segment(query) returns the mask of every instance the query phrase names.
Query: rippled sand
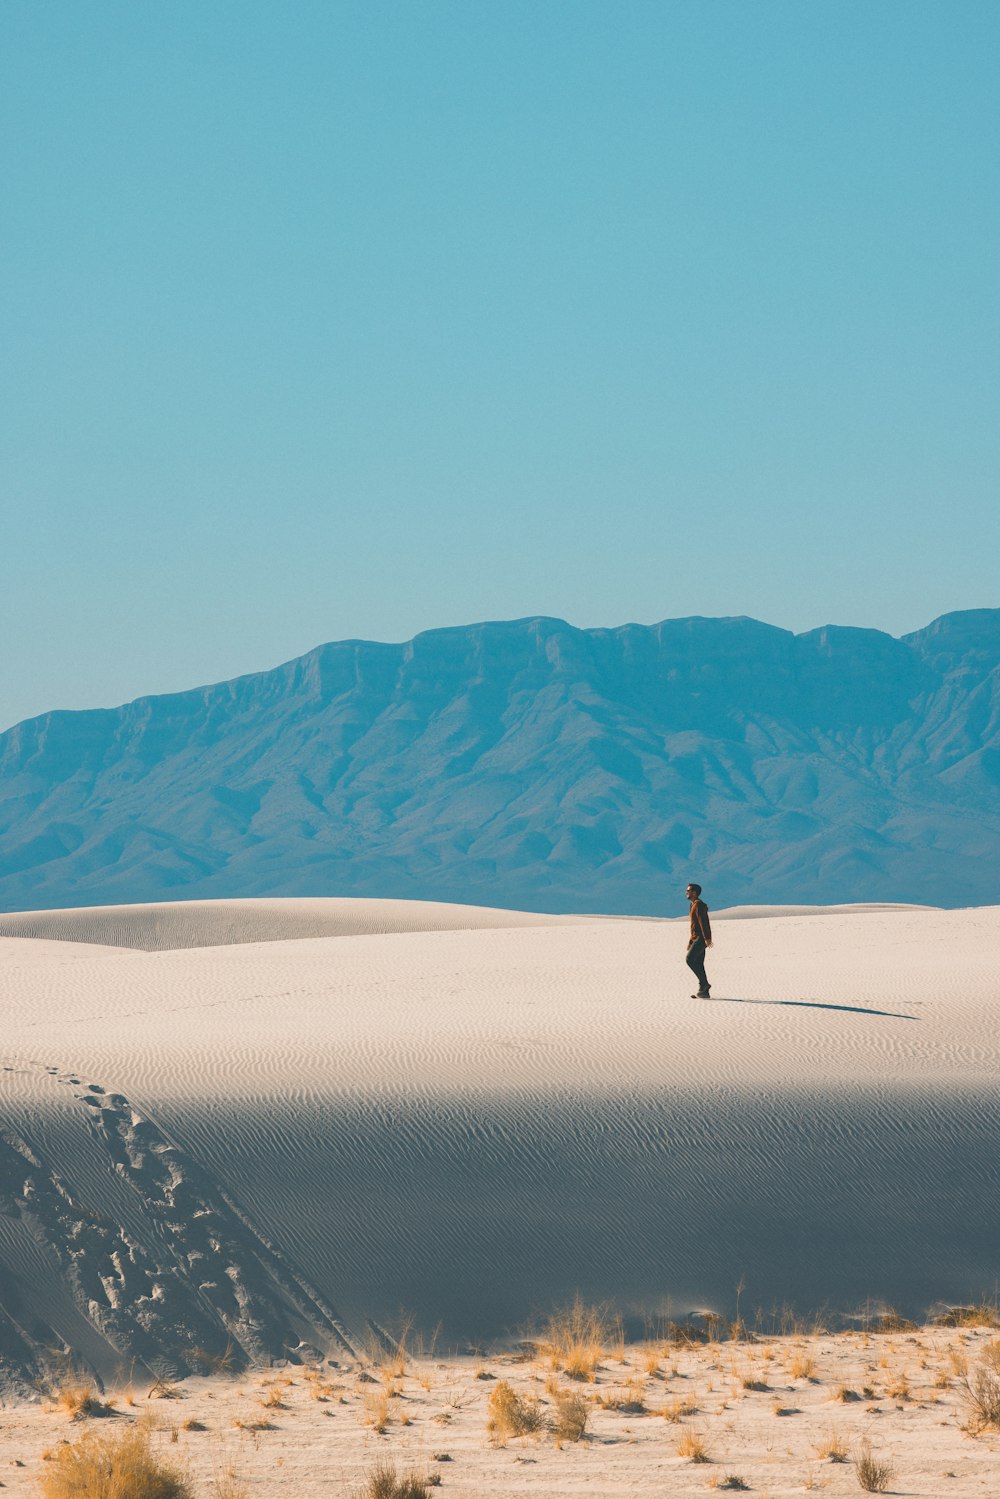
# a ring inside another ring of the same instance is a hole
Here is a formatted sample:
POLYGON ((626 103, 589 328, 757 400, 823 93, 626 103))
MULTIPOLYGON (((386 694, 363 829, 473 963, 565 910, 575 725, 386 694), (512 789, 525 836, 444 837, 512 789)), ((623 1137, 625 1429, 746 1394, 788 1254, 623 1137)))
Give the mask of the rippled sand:
POLYGON ((1000 909, 846 908, 808 913, 720 912, 709 968, 715 997, 696 1001, 684 962, 685 923, 539 916, 409 902, 239 901, 1 917, 0 935, 3 1029, 0 1080, 0 1263, 4 1268, 0 1360, 31 1373, 49 1349, 63 1347, 104 1373, 131 1360, 183 1372, 231 1340, 248 1359, 355 1351, 371 1320, 386 1325, 403 1309, 450 1345, 504 1336, 574 1293, 615 1303, 635 1331, 652 1315, 731 1306, 740 1281, 746 1306, 827 1306, 845 1316, 879 1296, 919 1315, 940 1298, 964 1302, 992 1289, 997 1275, 1000 909))

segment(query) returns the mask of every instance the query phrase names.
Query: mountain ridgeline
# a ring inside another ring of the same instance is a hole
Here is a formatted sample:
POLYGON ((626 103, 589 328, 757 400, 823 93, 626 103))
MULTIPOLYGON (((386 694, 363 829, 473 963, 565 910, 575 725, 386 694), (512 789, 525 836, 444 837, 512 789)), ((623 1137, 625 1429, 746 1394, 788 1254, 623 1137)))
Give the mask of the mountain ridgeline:
POLYGON ((359 895, 424 898, 562 911, 677 915, 688 878, 701 881, 711 904, 891 900, 954 906, 1000 902, 1000 613, 999 609, 955 612, 900 640, 874 630, 829 627, 798 635, 746 618, 692 618, 590 631, 542 617, 432 631, 400 645, 352 641, 325 645, 279 668, 196 690, 141 699, 114 710, 51 712, 0 735, 0 908, 7 910, 170 899, 276 895, 359 895))

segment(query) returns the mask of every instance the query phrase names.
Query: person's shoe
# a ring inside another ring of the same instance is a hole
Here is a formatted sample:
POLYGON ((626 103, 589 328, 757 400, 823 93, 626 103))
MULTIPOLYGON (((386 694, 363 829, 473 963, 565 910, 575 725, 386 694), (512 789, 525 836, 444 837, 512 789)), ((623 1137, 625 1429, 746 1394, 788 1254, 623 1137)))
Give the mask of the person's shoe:
POLYGON ((706 999, 710 998, 710 988, 705 990, 700 990, 695 994, 690 997, 695 998, 706 999))

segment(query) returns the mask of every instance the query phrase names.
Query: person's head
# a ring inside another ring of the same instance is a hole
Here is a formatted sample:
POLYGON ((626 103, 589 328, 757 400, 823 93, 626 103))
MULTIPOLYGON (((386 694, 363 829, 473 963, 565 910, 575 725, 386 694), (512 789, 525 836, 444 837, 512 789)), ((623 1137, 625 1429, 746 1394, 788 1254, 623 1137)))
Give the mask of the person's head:
POLYGON ((694 883, 689 883, 686 890, 686 895, 689 900, 693 901, 700 898, 702 891, 700 884, 694 883))

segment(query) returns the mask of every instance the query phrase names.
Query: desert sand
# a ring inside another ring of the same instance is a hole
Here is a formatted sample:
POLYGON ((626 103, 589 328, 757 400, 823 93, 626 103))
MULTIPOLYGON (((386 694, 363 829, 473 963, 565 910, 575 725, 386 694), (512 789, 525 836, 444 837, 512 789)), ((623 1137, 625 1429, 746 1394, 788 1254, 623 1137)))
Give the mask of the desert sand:
MULTIPOLYGON (((473 1391, 454 1420, 480 1452, 486 1396, 460 1356, 475 1346, 498 1358, 575 1294, 618 1310, 629 1338, 709 1310, 730 1318, 739 1284, 744 1314, 771 1328, 782 1305, 803 1317, 822 1307, 827 1326, 862 1328, 872 1302, 886 1301, 919 1320, 940 1303, 967 1304, 993 1292, 1000 1272, 998 1128, 1000 909, 941 910, 895 906, 717 912, 711 1001, 692 1000, 683 922, 554 917, 412 902, 294 900, 186 903, 0 916, 0 1263, 3 1273, 0 1355, 11 1400, 71 1364, 106 1381, 183 1378, 185 1400, 236 1400, 231 1380, 202 1388, 193 1376, 227 1358, 246 1381, 268 1360, 341 1368, 352 1382, 371 1338, 411 1320, 415 1336, 436 1335, 446 1370, 413 1400, 438 1410, 449 1379, 473 1391)), ((492 1456, 498 1492, 602 1492, 597 1441, 558 1453, 542 1450, 492 1456)), ((743 1442, 781 1454, 791 1422, 753 1391, 734 1408, 733 1463, 743 1442)), ((593 1430, 686 1474, 667 1421, 622 1432, 622 1412, 596 1409, 593 1430)), ((796 1385, 797 1404, 815 1403, 824 1421, 836 1361, 868 1358, 841 1338, 821 1386, 796 1385)), ((630 1467, 605 1492, 688 1493, 630 1467)), ((335 1425, 312 1400, 281 1439, 297 1451, 307 1422, 335 1425)), ((926 1427, 957 1415, 924 1402, 926 1427)), ((848 1470, 836 1464, 822 1478, 833 1493, 848 1470)), ((808 1454, 792 1442, 800 1489, 808 1454)), ((58 1418, 32 1407, 33 1431, 58 1418)), ((900 1347, 915 1380, 920 1353, 900 1347)))

